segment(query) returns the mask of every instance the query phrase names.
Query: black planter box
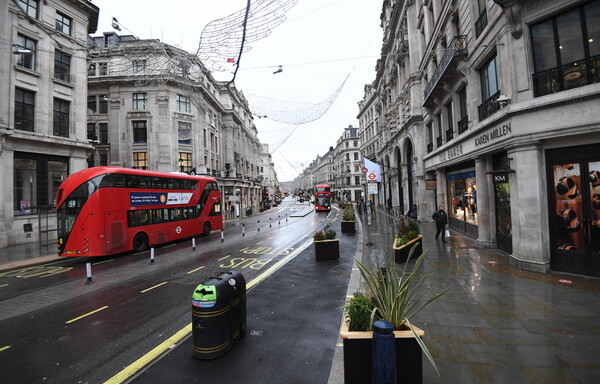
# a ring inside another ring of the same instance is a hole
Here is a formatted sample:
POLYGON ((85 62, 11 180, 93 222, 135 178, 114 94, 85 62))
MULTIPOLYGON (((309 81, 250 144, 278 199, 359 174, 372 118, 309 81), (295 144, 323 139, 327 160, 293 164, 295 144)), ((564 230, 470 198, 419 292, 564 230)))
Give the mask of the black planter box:
MULTIPOLYGON (((343 341, 344 369, 344 384, 358 384, 371 383, 372 379, 372 332, 347 332, 347 326, 344 321, 341 333, 343 341)), ((422 351, 414 336, 410 330, 406 331, 395 331, 396 363, 396 375, 397 383, 408 384, 420 384, 423 382, 422 367, 422 351)), ((418 334, 423 337, 423 331, 413 326, 418 334)))
POLYGON ((411 258, 411 259, 415 259, 423 253, 422 245, 422 234, 417 237, 406 244, 400 247, 395 247, 395 238, 393 248, 395 256, 395 262, 400 263, 406 262, 411 249, 417 242, 417 246, 411 258))
POLYGON ((355 221, 341 221, 341 229, 342 233, 355 233, 355 221))
POLYGON ((315 260, 317 261, 326 260, 339 259, 339 239, 331 239, 329 240, 324 240, 314 241, 315 249, 315 260))

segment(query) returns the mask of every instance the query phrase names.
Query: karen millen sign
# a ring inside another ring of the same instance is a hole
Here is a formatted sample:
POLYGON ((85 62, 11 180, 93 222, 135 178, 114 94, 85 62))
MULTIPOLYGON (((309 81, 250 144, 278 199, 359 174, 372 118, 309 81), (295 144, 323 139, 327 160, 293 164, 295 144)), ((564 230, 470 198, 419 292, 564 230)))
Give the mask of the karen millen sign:
POLYGON ((484 145, 500 138, 510 135, 512 131, 511 124, 510 122, 503 125, 495 128, 480 135, 475 138, 475 146, 479 146, 484 145))

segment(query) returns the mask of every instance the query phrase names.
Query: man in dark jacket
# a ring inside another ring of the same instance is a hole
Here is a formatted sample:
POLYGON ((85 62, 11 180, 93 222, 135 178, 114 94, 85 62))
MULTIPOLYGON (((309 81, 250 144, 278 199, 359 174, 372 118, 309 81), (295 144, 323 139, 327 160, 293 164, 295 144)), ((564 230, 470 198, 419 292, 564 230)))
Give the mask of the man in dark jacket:
POLYGON ((441 234, 441 238, 443 243, 445 243, 445 227, 448 222, 448 218, 447 215, 442 206, 440 206, 438 211, 434 212, 432 216, 433 219, 436 223, 436 235, 435 237, 437 241, 439 235, 441 234))

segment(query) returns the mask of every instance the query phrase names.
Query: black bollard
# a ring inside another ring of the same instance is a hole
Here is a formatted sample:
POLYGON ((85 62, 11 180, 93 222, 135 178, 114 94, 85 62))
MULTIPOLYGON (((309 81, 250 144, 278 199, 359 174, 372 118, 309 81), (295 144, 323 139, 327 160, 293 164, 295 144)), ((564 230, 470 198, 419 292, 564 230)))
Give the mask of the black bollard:
POLYGON ((258 220, 258 227, 257 231, 260 231, 260 220, 258 220))
POLYGON ((373 323, 372 359, 372 384, 392 384, 396 383, 396 379, 395 375, 396 369, 395 364, 396 358, 395 341, 395 337, 393 333, 393 323, 380 320, 373 323))

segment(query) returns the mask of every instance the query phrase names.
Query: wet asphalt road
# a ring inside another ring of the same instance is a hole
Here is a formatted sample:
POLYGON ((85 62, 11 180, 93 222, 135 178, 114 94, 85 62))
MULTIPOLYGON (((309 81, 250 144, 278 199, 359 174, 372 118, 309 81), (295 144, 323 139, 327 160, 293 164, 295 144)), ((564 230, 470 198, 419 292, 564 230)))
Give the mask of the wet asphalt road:
POLYGON ((0 272, 0 342, 1 355, 0 376, 5 383, 96 383, 105 381, 190 323, 190 305, 191 295, 196 285, 223 270, 239 270, 248 282, 307 241, 313 232, 327 222, 326 216, 312 213, 304 217, 291 217, 294 213, 308 207, 288 200, 279 210, 263 215, 252 217, 245 221, 245 236, 241 235, 241 221, 228 222, 225 228, 225 241, 221 242, 220 234, 216 233, 207 238, 198 239, 195 252, 189 240, 155 249, 155 264, 149 264, 149 252, 133 255, 125 255, 94 260, 92 284, 85 284, 85 261, 69 259, 47 264, 0 272), (288 212, 288 220, 283 219, 288 212))

